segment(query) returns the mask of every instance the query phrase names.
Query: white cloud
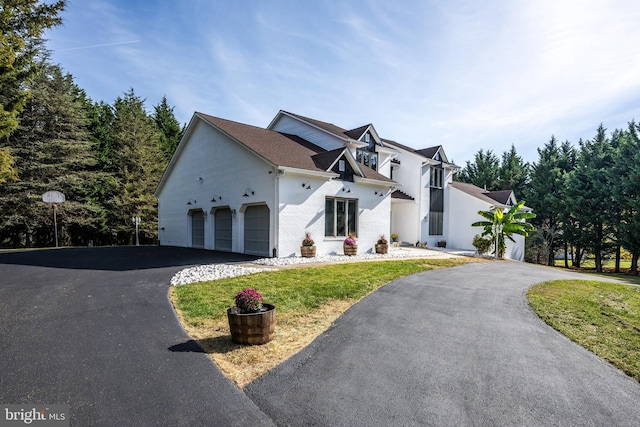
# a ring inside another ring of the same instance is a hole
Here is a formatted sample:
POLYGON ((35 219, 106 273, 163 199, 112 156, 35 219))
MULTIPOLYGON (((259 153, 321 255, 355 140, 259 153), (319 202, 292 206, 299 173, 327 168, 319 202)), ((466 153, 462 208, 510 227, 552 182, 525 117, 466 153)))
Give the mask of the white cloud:
POLYGON ((601 120, 610 130, 640 116, 638 109, 640 94, 640 56, 636 54, 640 41, 640 9, 632 2, 551 0, 521 1, 413 1, 396 3, 386 1, 322 2, 159 2, 150 8, 135 3, 95 1, 70 3, 64 28, 50 31, 55 60, 72 73, 92 98, 111 102, 130 87, 155 105, 165 93, 181 121, 188 121, 194 110, 263 126, 282 108, 348 127, 372 122, 384 136, 415 147, 443 144, 449 156, 462 164, 480 148, 491 149, 500 154, 514 143, 521 154, 535 161, 535 150, 553 135, 576 143, 579 137, 591 137, 601 120))

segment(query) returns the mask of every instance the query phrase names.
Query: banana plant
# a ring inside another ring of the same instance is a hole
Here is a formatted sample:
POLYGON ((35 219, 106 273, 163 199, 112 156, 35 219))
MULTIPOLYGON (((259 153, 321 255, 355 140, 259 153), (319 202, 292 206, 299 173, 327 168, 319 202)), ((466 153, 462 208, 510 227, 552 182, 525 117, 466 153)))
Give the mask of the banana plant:
POLYGON ((527 237, 528 233, 534 230, 534 226, 526 222, 529 219, 537 217, 533 212, 520 212, 525 203, 521 201, 505 212, 501 209, 496 207, 495 209, 487 211, 478 211, 479 215, 486 219, 486 221, 479 221, 472 224, 472 226, 485 227, 482 236, 490 236, 494 247, 495 258, 503 258, 506 248, 505 237, 514 242, 512 235, 517 234, 527 237))

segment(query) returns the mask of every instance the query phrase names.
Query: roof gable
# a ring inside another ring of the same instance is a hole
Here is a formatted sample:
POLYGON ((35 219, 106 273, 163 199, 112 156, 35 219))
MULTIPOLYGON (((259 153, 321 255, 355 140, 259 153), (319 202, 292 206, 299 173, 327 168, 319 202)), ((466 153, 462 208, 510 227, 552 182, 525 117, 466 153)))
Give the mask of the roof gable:
POLYGON ((433 160, 440 161, 445 163, 449 163, 448 159, 441 145, 437 145, 439 146, 429 147, 424 149, 416 150, 414 151, 423 156, 433 160))
POLYGON ((391 183, 395 183, 393 180, 366 166, 356 161, 349 149, 345 148, 328 151, 314 155, 313 159, 317 166, 323 168, 327 171, 331 171, 340 159, 345 159, 350 165, 353 170, 355 175, 366 179, 391 183))
POLYGON ((501 204, 510 206, 517 203, 515 196, 512 190, 502 190, 498 191, 494 191, 486 192, 485 194, 492 199, 501 204))

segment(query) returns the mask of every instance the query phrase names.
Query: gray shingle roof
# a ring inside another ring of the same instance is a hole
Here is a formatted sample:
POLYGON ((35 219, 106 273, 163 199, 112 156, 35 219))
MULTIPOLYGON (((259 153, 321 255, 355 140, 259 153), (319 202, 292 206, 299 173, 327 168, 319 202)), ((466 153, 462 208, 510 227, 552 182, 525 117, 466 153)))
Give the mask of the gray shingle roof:
MULTIPOLYGON (((459 182, 454 181, 450 183, 450 186, 457 189, 486 202, 494 206, 498 206, 503 208, 507 206, 506 203, 504 203, 491 197, 489 191, 483 189, 472 184, 459 182)), ((511 193, 509 190, 509 194, 511 193)))
MULTIPOLYGON (((196 112, 197 116, 216 127, 249 149, 276 166, 288 167, 319 172, 326 172, 345 149, 340 149, 328 151, 300 137, 240 123, 196 112)), ((393 183, 393 181, 368 167, 360 165, 364 178, 393 183)))
POLYGON ((325 150, 297 136, 282 133, 215 117, 201 113, 196 113, 200 118, 213 125, 268 161, 277 166, 289 167, 315 171, 325 171, 314 163, 312 156, 324 152, 325 150))

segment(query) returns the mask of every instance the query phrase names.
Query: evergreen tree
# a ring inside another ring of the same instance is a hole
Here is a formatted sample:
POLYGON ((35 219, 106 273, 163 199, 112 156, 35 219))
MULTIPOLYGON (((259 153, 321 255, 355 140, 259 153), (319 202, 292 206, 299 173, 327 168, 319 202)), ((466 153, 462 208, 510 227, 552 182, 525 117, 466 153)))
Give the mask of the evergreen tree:
MULTIPOLYGON (((62 0, 51 4, 41 4, 36 0, 3 0, 0 12, 0 139, 7 137, 18 126, 18 115, 25 105, 29 94, 25 84, 38 73, 38 68, 36 59, 42 50, 43 41, 41 37, 45 29, 61 24, 61 18, 57 16, 65 7, 66 2, 62 0)), ((15 161, 12 157, 10 150, 3 150, 0 154, 0 179, 12 179, 16 177, 14 166, 15 161)))
POLYGON ((540 246, 533 249, 539 253, 531 253, 527 254, 527 259, 537 259, 544 258, 547 265, 553 265, 555 251, 560 247, 565 206, 564 194, 566 173, 574 168, 575 151, 567 141, 559 147, 556 139, 553 135, 550 140, 542 149, 538 149, 539 161, 532 165, 530 181, 524 196, 537 216, 531 223, 537 228, 538 242, 545 242, 540 246))
POLYGON ((115 178, 115 173, 118 168, 118 161, 113 134, 114 130, 115 114, 112 106, 102 101, 95 103, 85 96, 84 101, 85 108, 89 122, 89 130, 92 141, 92 154, 96 162, 96 172, 88 192, 88 197, 92 204, 99 208, 100 228, 94 242, 99 245, 110 244, 116 244, 117 241, 109 227, 115 220, 115 200, 117 189, 117 182, 115 178))
POLYGON ((135 95, 133 88, 121 98, 117 98, 114 108, 115 115, 113 139, 115 152, 117 153, 117 169, 114 173, 117 182, 111 228, 117 234, 119 242, 131 244, 134 238, 132 217, 141 217, 140 232, 141 241, 152 242, 157 240, 157 202, 153 194, 167 163, 157 144, 159 135, 155 124, 144 108, 144 100, 135 95))
POLYGON ((11 155, 10 148, 6 147, 0 150, 0 184, 1 184, 7 181, 16 181, 18 178, 17 172, 14 167, 15 159, 11 155))
POLYGON ((21 173, 20 180, 6 185, 0 197, 0 204, 4 207, 0 211, 2 240, 9 240, 16 246, 37 246, 50 245, 54 240, 50 206, 42 202, 41 195, 50 190, 56 190, 65 194, 67 201, 58 207, 58 217, 63 244, 85 244, 96 228, 95 208, 87 203, 85 186, 92 176, 90 171, 94 164, 90 152, 90 142, 86 127, 87 123, 82 103, 78 98, 78 89, 70 75, 64 75, 58 66, 45 65, 30 87, 32 94, 19 118, 19 126, 6 141, 6 145, 11 148, 21 173))
POLYGON ((501 190, 513 190, 517 197, 524 197, 524 191, 527 187, 529 179, 529 164, 524 162, 522 158, 518 156, 514 145, 512 145, 510 151, 505 151, 502 156, 502 160, 499 171, 499 181, 498 188, 501 190))
POLYGON ((620 216, 615 219, 617 241, 626 249, 632 253, 631 274, 638 275, 638 258, 640 254, 640 139, 639 135, 640 126, 632 120, 626 131, 619 131, 612 138, 617 140, 614 166, 611 170, 612 193, 615 204, 620 210, 620 216))
POLYGON ((580 141, 580 149, 578 154, 576 168, 568 174, 565 193, 569 219, 579 233, 574 233, 569 237, 576 245, 590 249, 595 256, 596 271, 602 272, 602 259, 603 251, 607 246, 611 226, 612 184, 608 170, 613 165, 613 150, 605 128, 600 124, 595 139, 586 142, 580 141))
POLYGON ((174 108, 169 106, 167 102, 166 96, 163 96, 162 101, 154 107, 154 113, 153 118, 160 132, 160 136, 158 144, 167 162, 171 159, 182 137, 184 129, 180 125, 174 114, 174 108))
POLYGON ((456 175, 456 179, 461 182, 470 183, 479 187, 484 188, 490 191, 499 189, 500 162, 497 156, 490 149, 485 152, 481 148, 475 155, 473 163, 469 161, 466 162, 466 166, 456 175))

